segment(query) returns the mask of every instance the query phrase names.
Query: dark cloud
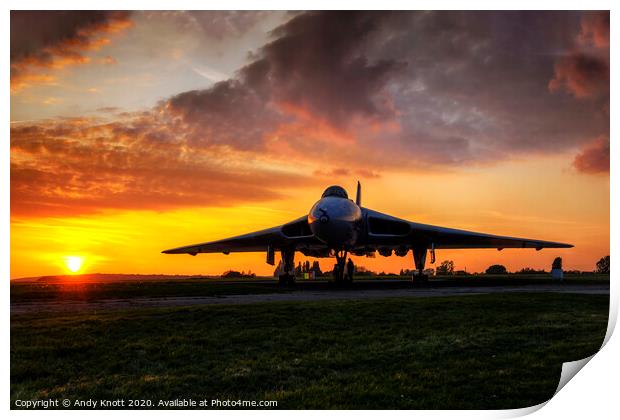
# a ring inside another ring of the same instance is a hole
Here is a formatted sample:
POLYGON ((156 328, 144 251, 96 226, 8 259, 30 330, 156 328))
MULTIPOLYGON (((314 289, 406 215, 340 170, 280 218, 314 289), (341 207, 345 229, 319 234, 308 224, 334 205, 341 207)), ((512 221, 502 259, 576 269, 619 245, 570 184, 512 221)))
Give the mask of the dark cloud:
MULTIPOLYGON (((597 135, 608 126, 608 116, 601 112, 598 102, 578 102, 572 97, 554 94, 547 89, 558 55, 564 56, 572 51, 581 29, 581 14, 577 12, 422 12, 401 17, 408 24, 393 25, 383 30, 381 37, 369 45, 368 57, 401 60, 408 62, 405 74, 393 78, 389 84, 399 129, 377 135, 364 127, 356 133, 365 146, 382 145, 394 150, 395 165, 412 158, 422 167, 484 163, 488 164, 518 155, 556 153, 568 150, 597 135)), ((597 86, 602 90, 608 89, 608 81, 602 79, 597 86)))
POLYGON ((554 92, 565 89, 576 97, 581 98, 592 97, 607 93, 609 89, 609 63, 597 57, 579 53, 574 53, 560 60, 555 66, 555 76, 549 83, 550 90, 554 92))
MULTIPOLYGON (((592 141, 587 143, 573 161, 573 166, 579 171, 585 173, 608 173, 610 148, 609 141, 609 98, 610 66, 609 43, 609 11, 596 11, 592 12, 584 12, 581 16, 580 30, 570 51, 556 62, 554 76, 549 83, 549 88, 553 93, 563 90, 570 93, 585 107, 594 106, 594 110, 583 114, 593 120, 591 126, 593 130, 598 130, 599 135, 592 141)), ((582 138, 592 138, 593 136, 585 136, 582 138)))
POLYGON ((587 144, 574 160, 573 165, 578 171, 590 174, 609 173, 610 161, 610 145, 609 138, 605 136, 602 136, 587 144))
POLYGON ((206 90, 187 92, 168 100, 169 107, 188 122, 199 126, 199 130, 216 130, 220 136, 227 137, 227 132, 219 129, 236 127, 256 136, 244 136, 239 133, 233 134, 232 144, 254 147, 262 142, 262 130, 249 130, 248 126, 260 127, 282 121, 283 115, 327 121, 331 126, 346 127, 354 118, 379 119, 394 116, 385 89, 388 79, 404 67, 404 63, 394 60, 371 60, 364 55, 364 45, 383 20, 388 18, 391 14, 371 13, 306 13, 295 16, 290 21, 274 30, 273 35, 276 39, 263 47, 254 55, 252 63, 240 70, 237 79, 220 83, 206 90))
POLYGON ((572 94, 577 98, 594 98, 609 97, 609 12, 584 12, 581 18, 581 29, 575 40, 572 50, 556 62, 554 78, 549 81, 549 88, 553 93, 563 89, 572 94))
POLYGON ((262 48, 255 57, 255 61, 241 70, 240 75, 247 84, 269 96, 277 103, 290 104, 295 108, 325 120, 336 126, 345 126, 355 117, 378 118, 393 116, 394 110, 390 108, 388 98, 382 95, 388 81, 406 66, 405 62, 393 59, 370 59, 367 55, 365 48, 383 25, 389 25, 393 14, 376 12, 329 12, 312 12, 298 15, 285 24, 275 29, 273 33, 276 39, 262 48))
POLYGON ((88 62, 88 58, 84 55, 85 51, 96 49, 107 42, 104 36, 124 29, 131 25, 128 12, 106 11, 11 11, 11 82, 13 90, 21 88, 30 81, 44 81, 44 77, 40 72, 36 74, 35 69, 56 68, 88 62))
POLYGON ((315 170, 316 177, 375 177, 394 168, 413 171, 495 163, 517 156, 564 153, 581 148, 574 167, 586 172, 602 166, 599 156, 606 151, 603 144, 584 146, 589 138, 609 137, 609 115, 600 107, 609 97, 609 76, 596 60, 604 60, 610 54, 605 42, 604 20, 594 14, 574 12, 313 12, 297 14, 273 32, 273 40, 256 52, 234 78, 216 84, 207 89, 184 92, 167 99, 145 113, 117 113, 115 123, 73 120, 12 127, 12 208, 22 212, 45 208, 94 209, 98 206, 144 208, 181 205, 214 205, 277 197, 277 179, 286 179, 287 184, 312 182, 313 173, 281 176, 273 170, 256 168, 275 167, 280 163, 303 163, 315 170), (269 165, 254 165, 255 159, 269 165), (592 96, 575 94, 588 91, 592 96))
POLYGON ((262 148, 264 137, 267 130, 272 130, 279 122, 283 121, 283 117, 277 112, 255 91, 242 82, 235 80, 228 80, 217 84, 206 90, 184 92, 169 99, 162 106, 165 111, 181 118, 186 123, 185 130, 192 141, 197 144, 227 144, 238 149, 244 150, 262 148))
POLYGON ((581 22, 581 32, 579 38, 580 44, 592 46, 596 48, 609 48, 610 24, 610 15, 609 11, 595 11, 593 12, 584 12, 581 22))
MULTIPOLYGON (((581 103, 548 90, 559 50, 569 55, 582 32, 582 14, 574 12, 311 12, 297 15, 272 32, 274 39, 252 56, 252 62, 240 70, 236 79, 220 83, 209 89, 182 93, 168 101, 167 106, 196 132, 194 138, 213 143, 222 142, 241 149, 257 150, 274 141, 304 157, 330 160, 343 153, 352 161, 363 165, 389 166, 416 159, 419 167, 489 162, 524 153, 551 153, 570 148, 598 134, 608 121, 607 115, 594 115, 601 106, 581 103), (356 145, 356 150, 342 150, 343 138, 349 148, 356 145), (393 151, 389 164, 384 150, 393 151)), ((590 76, 581 83, 589 89, 608 90, 604 69, 582 58, 573 67, 590 76)), ((564 77, 557 86, 567 83, 564 77)))

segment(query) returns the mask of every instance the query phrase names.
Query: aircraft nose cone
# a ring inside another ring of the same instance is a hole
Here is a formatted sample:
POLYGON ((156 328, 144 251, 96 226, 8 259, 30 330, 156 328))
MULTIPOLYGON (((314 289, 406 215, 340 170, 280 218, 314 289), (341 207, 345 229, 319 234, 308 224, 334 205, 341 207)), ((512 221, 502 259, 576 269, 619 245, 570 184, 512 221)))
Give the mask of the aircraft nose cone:
POLYGON ((315 204, 309 214, 308 220, 311 230, 316 237, 323 242, 333 247, 337 248, 354 243, 357 237, 357 224, 361 218, 361 213, 359 207, 349 200, 340 198, 326 197, 315 204))

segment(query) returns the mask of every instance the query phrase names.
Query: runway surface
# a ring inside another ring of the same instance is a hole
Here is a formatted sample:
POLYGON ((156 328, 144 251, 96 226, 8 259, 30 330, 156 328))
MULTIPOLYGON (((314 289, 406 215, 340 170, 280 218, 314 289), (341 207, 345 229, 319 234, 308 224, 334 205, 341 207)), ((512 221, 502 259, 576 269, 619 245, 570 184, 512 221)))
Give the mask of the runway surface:
POLYGON ((211 305, 226 304, 247 304, 281 302, 301 302, 314 301, 370 299, 404 297, 429 297, 471 295, 497 293, 543 293, 547 292, 560 293, 592 294, 601 295, 609 294, 609 286, 599 284, 591 285, 544 284, 540 285, 496 286, 473 286, 416 288, 412 287, 395 289, 349 290, 304 290, 279 293, 190 297, 146 298, 114 299, 103 299, 91 301, 60 300, 48 301, 11 303, 11 315, 45 312, 64 312, 114 310, 211 305))

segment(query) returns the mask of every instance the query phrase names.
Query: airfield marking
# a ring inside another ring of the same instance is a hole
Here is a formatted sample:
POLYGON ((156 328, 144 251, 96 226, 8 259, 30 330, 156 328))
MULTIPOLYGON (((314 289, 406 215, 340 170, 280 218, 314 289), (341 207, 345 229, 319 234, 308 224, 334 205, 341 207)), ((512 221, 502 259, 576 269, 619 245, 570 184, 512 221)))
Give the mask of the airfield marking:
POLYGON ((609 287, 598 285, 525 285, 523 286, 483 286, 461 287, 413 288, 374 290, 349 290, 293 291, 286 293, 233 295, 194 297, 137 298, 121 299, 103 299, 92 301, 76 301, 60 300, 48 302, 23 302, 11 304, 11 314, 20 314, 42 312, 64 312, 131 309, 137 308, 172 307, 224 304, 251 304, 260 303, 339 300, 370 299, 397 297, 423 297, 460 296, 496 293, 526 293, 546 292, 580 294, 609 294, 609 287))

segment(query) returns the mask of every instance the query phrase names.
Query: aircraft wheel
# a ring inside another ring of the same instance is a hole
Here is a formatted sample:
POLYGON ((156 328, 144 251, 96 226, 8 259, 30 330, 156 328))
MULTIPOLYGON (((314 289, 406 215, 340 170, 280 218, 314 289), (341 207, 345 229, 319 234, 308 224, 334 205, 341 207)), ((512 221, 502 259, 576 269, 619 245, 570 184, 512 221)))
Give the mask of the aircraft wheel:
POLYGON ((295 287, 296 285, 296 281, 294 276, 293 275, 289 275, 287 285, 290 287, 295 287))
POLYGON ((293 275, 288 274, 284 274, 279 276, 278 281, 278 287, 293 287, 296 285, 295 278, 293 275))
POLYGON ((278 276, 278 287, 282 288, 287 286, 288 284, 288 279, 289 275, 287 274, 283 274, 278 276))
POLYGON ((412 279, 413 281, 413 285, 416 287, 423 287, 428 286, 428 275, 414 275, 412 279))

